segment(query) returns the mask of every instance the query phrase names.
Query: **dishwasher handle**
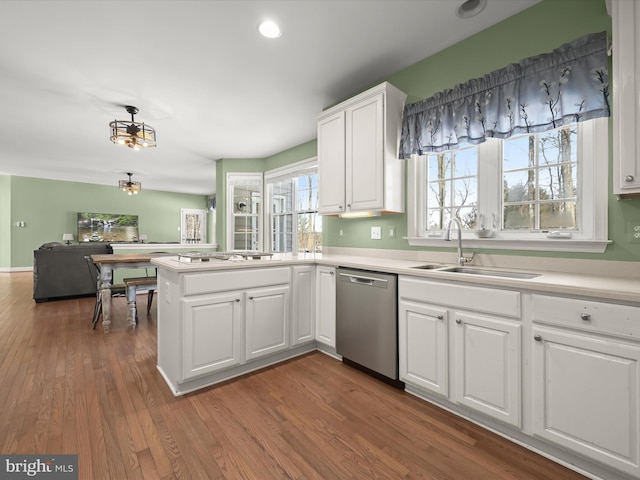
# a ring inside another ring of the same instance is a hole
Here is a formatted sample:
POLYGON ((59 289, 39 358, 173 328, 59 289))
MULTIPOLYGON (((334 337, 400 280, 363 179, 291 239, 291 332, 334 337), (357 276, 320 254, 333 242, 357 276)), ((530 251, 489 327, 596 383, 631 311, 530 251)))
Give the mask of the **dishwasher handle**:
POLYGON ((344 273, 339 273, 340 277, 345 277, 350 283, 354 283, 362 285, 371 286, 375 286, 379 287, 386 288, 388 281, 384 279, 344 273))

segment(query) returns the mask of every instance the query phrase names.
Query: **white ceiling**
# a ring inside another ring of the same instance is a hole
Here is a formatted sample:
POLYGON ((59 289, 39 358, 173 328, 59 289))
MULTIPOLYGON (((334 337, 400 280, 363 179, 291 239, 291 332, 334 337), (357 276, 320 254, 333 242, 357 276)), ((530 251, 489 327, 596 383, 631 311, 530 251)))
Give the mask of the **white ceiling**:
POLYGON ((463 21, 454 14, 462 0, 381 0, 199 1, 0 0, 0 174, 67 180, 116 186, 131 171, 145 189, 202 194, 215 193, 215 160, 221 158, 263 158, 316 138, 315 118, 322 109, 528 7, 540 0, 490 0, 481 15, 463 21), (157 148, 137 152, 109 142, 109 121, 131 118, 120 105, 133 105, 141 109, 135 120, 147 122, 157 129, 157 148), (274 41, 258 35, 257 22, 268 18, 279 22, 284 35, 274 41))

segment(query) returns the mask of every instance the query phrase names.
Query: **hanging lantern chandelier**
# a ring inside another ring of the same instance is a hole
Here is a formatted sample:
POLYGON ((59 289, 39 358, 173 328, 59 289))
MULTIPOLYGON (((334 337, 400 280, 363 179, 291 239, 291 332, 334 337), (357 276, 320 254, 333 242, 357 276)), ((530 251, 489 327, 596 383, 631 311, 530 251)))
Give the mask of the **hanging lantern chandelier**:
POLYGON ((156 133, 154 128, 143 122, 136 122, 133 116, 139 112, 138 108, 134 106, 125 106, 126 111, 131 115, 131 121, 119 120, 110 121, 111 135, 110 139, 114 143, 124 145, 135 150, 143 148, 156 147, 156 133))
POLYGON ((127 173, 128 177, 128 180, 119 180, 119 188, 123 191, 130 195, 138 194, 141 190, 141 182, 133 182, 131 178, 133 173, 127 173))

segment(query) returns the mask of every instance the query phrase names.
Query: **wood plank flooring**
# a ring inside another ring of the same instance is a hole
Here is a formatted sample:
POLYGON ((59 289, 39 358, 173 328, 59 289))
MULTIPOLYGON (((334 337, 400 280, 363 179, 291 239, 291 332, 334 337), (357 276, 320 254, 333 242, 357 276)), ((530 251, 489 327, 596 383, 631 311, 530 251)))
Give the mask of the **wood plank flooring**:
POLYGON ((105 335, 100 328, 90 329, 94 298, 73 299, 37 304, 32 300, 32 273, 0 273, 0 454, 78 454, 80 480, 115 479, 304 479, 561 480, 576 480, 584 477, 438 408, 380 382, 329 357, 317 352, 217 386, 175 399, 156 369, 155 303, 150 316, 141 315, 136 332, 126 330, 126 299, 114 298, 112 331, 105 335))

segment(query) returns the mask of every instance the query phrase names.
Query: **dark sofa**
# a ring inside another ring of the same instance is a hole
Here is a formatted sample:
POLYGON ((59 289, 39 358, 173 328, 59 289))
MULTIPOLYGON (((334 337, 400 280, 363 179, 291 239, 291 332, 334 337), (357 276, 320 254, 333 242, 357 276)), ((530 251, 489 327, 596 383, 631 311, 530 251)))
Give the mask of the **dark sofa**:
POLYGON ((56 242, 45 244, 34 251, 33 280, 34 287, 33 298, 38 303, 50 300, 79 296, 95 295, 97 284, 97 272, 94 266, 87 263, 84 256, 98 254, 112 254, 113 250, 109 244, 89 244, 65 245, 56 242))

